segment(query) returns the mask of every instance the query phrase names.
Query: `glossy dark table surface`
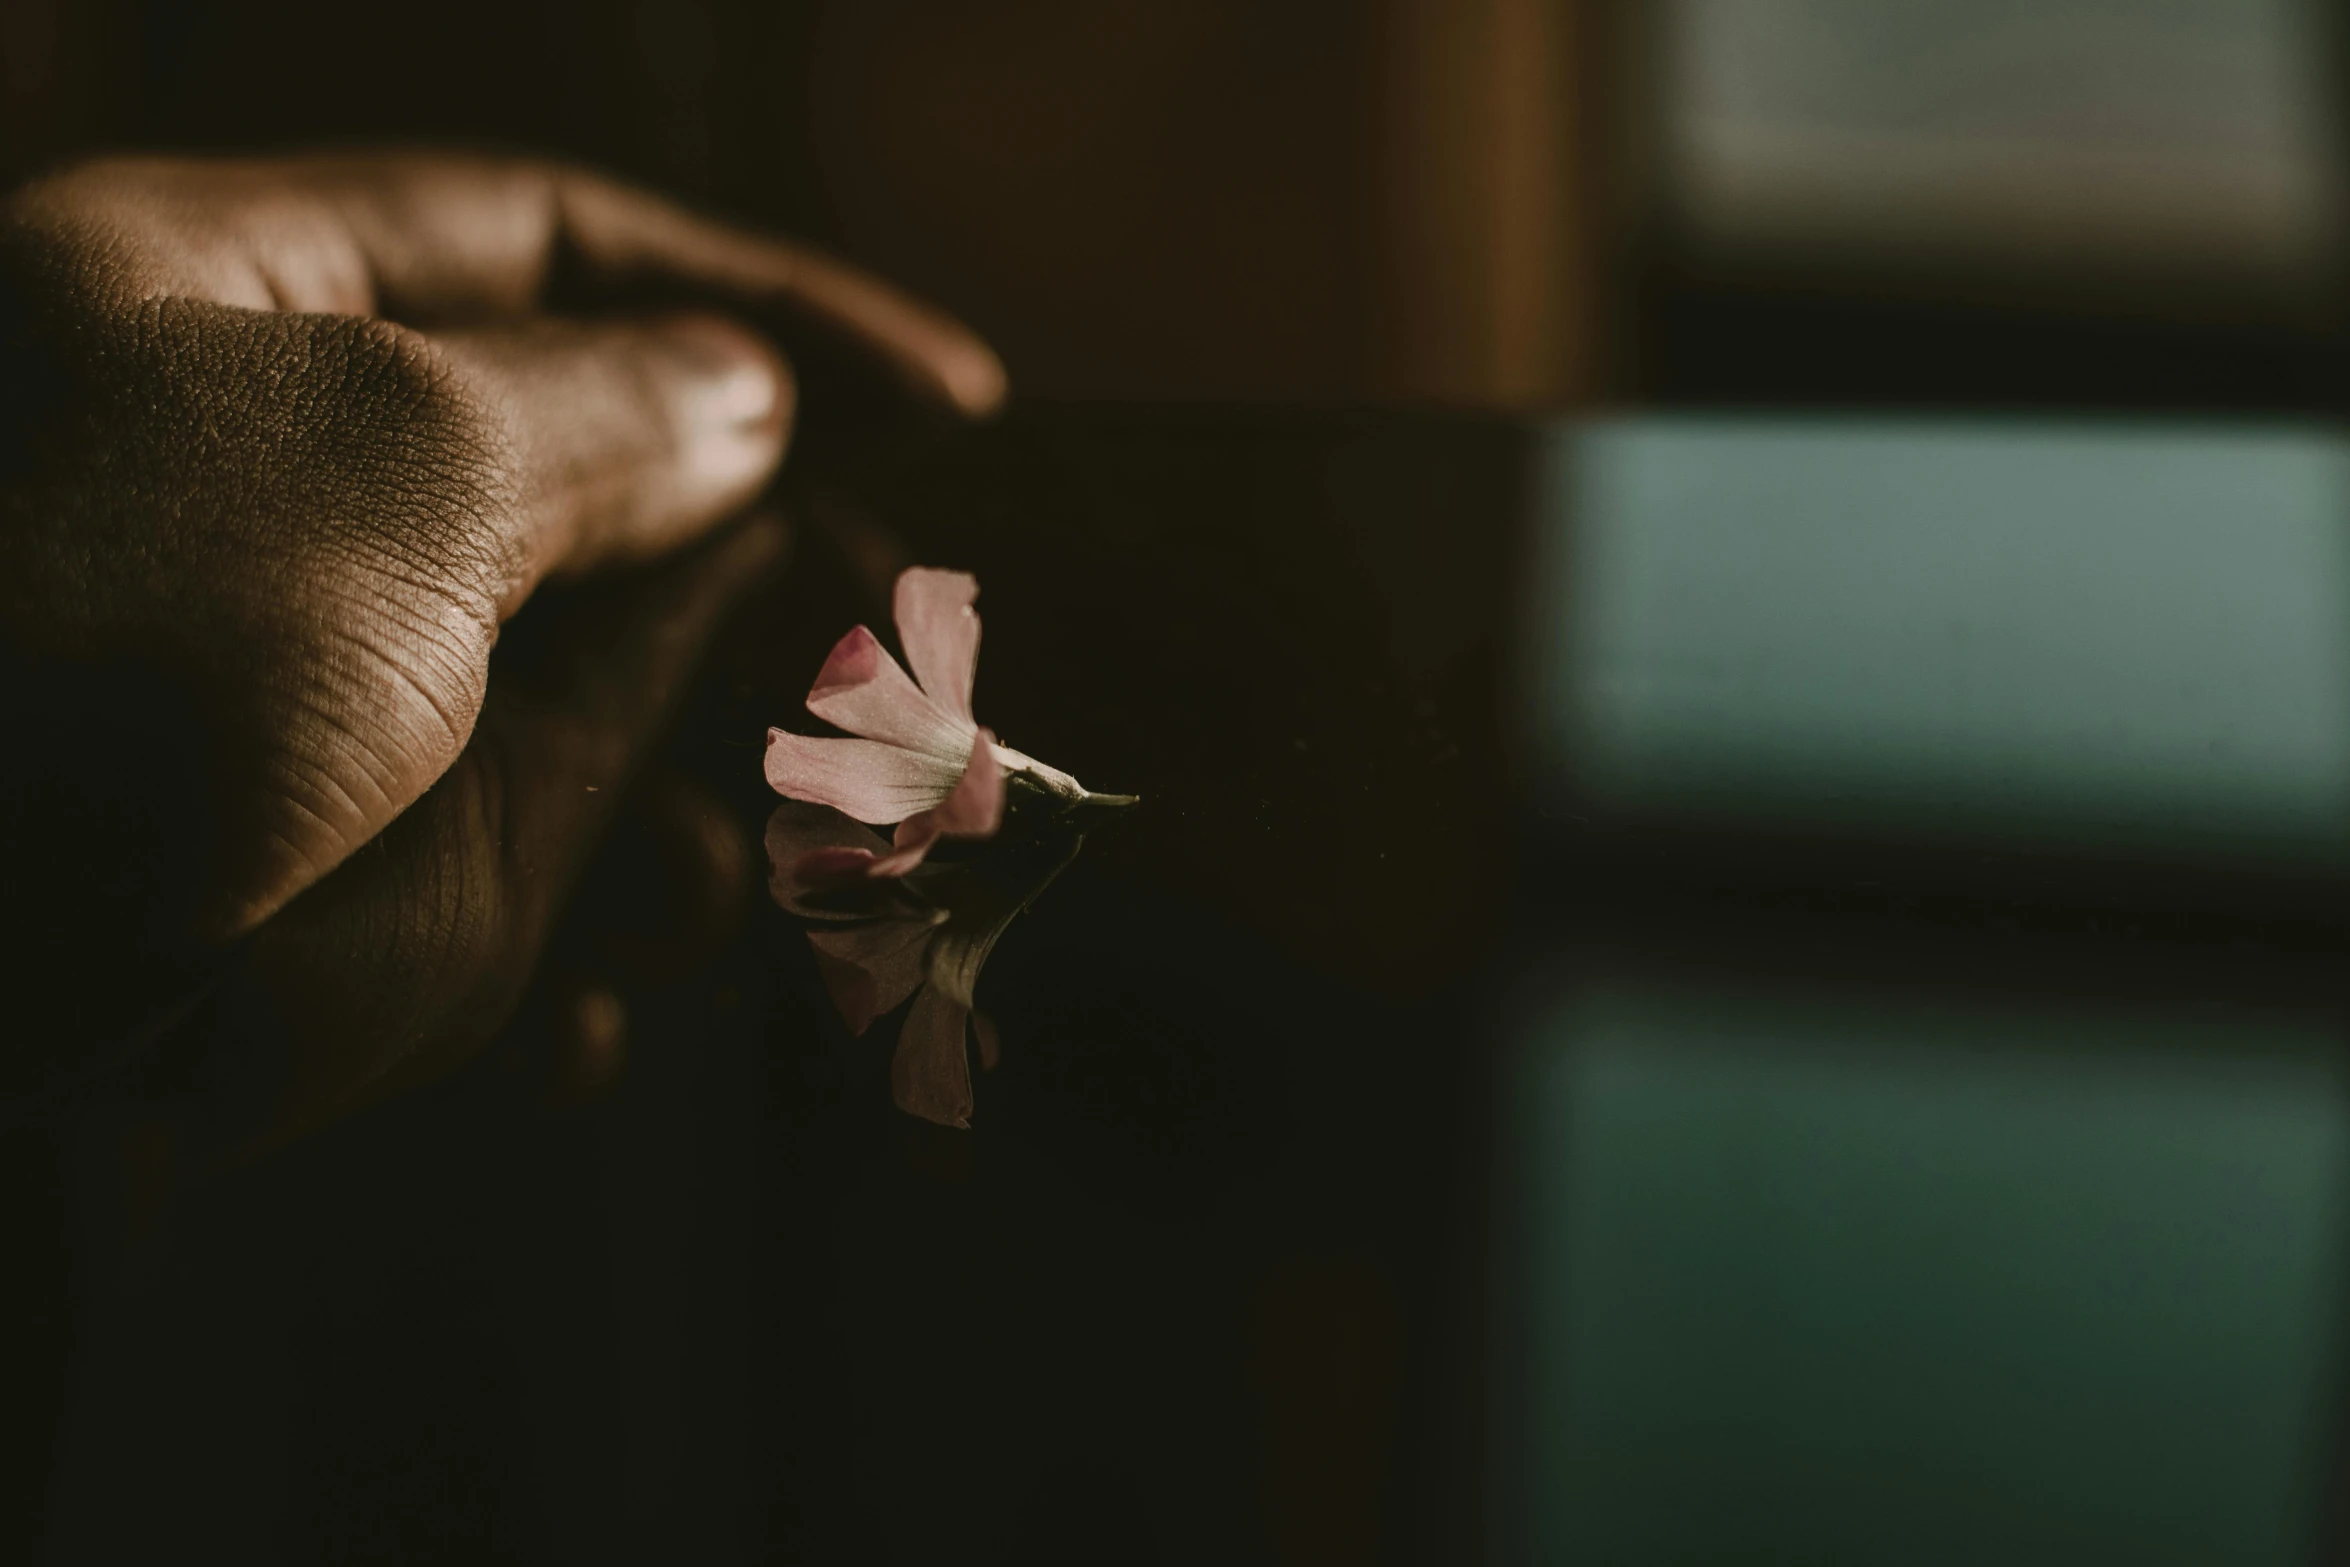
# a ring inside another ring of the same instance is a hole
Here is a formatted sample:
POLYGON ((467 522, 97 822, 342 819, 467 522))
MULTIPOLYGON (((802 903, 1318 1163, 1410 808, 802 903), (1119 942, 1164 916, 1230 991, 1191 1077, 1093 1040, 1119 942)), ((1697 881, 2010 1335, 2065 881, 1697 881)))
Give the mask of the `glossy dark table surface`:
MULTIPOLYGON (((1697 755, 1703 790, 1647 765, 1586 769, 1575 747, 1648 757, 1636 701, 1604 733, 1551 723, 1568 625, 1651 623, 1575 595, 1605 582, 1580 482, 1606 456, 1533 426, 1453 417, 1053 411, 787 485, 794 557, 725 636, 646 779, 679 781, 754 846, 770 806, 759 751, 850 623, 886 628, 886 583, 906 563, 964 566, 983 584, 978 714, 1012 745, 1144 804, 1104 829, 996 950, 979 992, 1004 1041, 965 1134, 890 1109, 887 1020, 858 1040, 832 1014, 801 931, 742 878, 746 912, 693 950, 622 968, 626 1062, 591 1095, 518 1092, 506 1052, 187 1198, 91 1291, 60 1460, 60 1560, 993 1562, 2306 1560, 2329 1549, 2350 1113, 2342 1050, 2333 752, 2317 744, 2182 778, 2201 816, 2149 785, 2135 807, 2032 810, 2030 756, 1967 773, 2009 698, 1928 673, 1914 701, 1974 703, 1927 738, 1962 796, 1813 780, 1785 739, 1697 755)), ((2079 671, 2095 713, 2202 711, 2168 686, 2140 692, 2088 651, 2043 650, 1994 613, 1917 647, 2002 646, 2079 671)), ((2023 737, 2096 733, 2112 778, 2219 750, 2026 704, 2023 737)), ((625 922, 650 872, 616 839, 574 915, 625 922)), ((2307 608, 2315 673, 2252 668, 2244 690, 2331 699, 2326 600, 2307 608)), ((1817 715, 1809 677, 1750 672, 1739 710, 1817 715)), ((2212 528, 2269 463, 2331 463, 2263 448, 2213 481, 2212 528)), ((1701 614, 1733 641, 1830 623, 1794 605, 1759 632, 1701 614)), ((2209 721, 2256 738, 2251 697, 2221 692, 2209 721)), ((1838 712, 1884 712, 1897 740, 1913 699, 1894 687, 1838 712)), ((2259 734, 2308 735, 2330 720, 2280 709, 2259 734)), ((1992 572, 1980 592, 2074 609, 1992 572)), ((1746 566, 1726 605, 1788 588, 1746 566)), ((1880 658, 1865 617, 1850 629, 1859 668, 1880 658)), ((2183 604, 2214 574, 2183 556, 2183 604)))

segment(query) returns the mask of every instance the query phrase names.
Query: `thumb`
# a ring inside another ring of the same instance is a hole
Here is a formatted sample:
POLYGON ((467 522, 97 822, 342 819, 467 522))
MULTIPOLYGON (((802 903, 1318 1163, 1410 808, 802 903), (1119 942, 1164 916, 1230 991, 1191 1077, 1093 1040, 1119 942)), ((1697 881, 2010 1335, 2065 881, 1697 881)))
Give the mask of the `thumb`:
POLYGON ((547 573, 657 554, 695 537, 751 500, 771 477, 784 452, 794 409, 794 383, 784 360, 756 334, 720 316, 693 314, 634 321, 588 323, 548 319, 437 335, 453 369, 502 422, 519 503, 493 523, 509 535, 497 541, 516 566, 502 613, 511 613, 547 573))
POLYGON ((777 562, 785 536, 773 518, 757 518, 679 559, 549 596, 500 644, 481 718, 457 763, 373 842, 292 902, 255 933, 234 970, 177 1046, 203 1097, 189 1109, 192 1158, 233 1162, 441 1075, 488 1040, 518 999, 577 875, 595 848, 640 756, 682 696, 687 679, 728 609, 777 562))

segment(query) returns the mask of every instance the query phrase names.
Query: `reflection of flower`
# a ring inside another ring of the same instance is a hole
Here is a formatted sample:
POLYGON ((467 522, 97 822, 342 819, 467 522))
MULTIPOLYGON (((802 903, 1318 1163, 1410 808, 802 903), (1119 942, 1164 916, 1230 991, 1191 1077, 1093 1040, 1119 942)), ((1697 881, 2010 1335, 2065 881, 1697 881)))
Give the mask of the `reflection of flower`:
MULTIPOLYGON (((825 986, 852 1033, 862 1036, 876 1018, 896 1008, 925 986, 934 939, 949 916, 893 887, 879 889, 845 917, 839 905, 825 902, 825 890, 842 885, 841 877, 821 874, 824 857, 850 851, 871 857, 885 847, 877 836, 832 808, 787 801, 770 818, 766 842, 774 872, 772 890, 780 905, 812 921, 808 934, 825 986)), ((891 1072, 893 1101, 908 1112, 941 1124, 967 1127, 972 1097, 964 1045, 969 1002, 935 987, 926 990, 903 1022, 891 1072)))
POLYGON ((788 800, 774 811, 766 833, 774 898, 782 907, 809 922, 808 937, 827 991, 853 1034, 861 1035, 881 1016, 911 1000, 891 1063, 892 1099, 903 1110, 941 1124, 967 1128, 973 1100, 965 1046, 967 1028, 978 1035, 983 1067, 995 1064, 994 1027, 975 1008, 974 992, 982 966, 1006 928, 1075 856, 1084 836, 1074 803, 1057 801, 1033 826, 1007 836, 964 861, 931 864, 902 879, 875 880, 860 869, 837 871, 849 850, 871 858, 885 847, 876 835, 831 808, 788 800))
POLYGON ((828 846, 822 870, 898 877, 920 863, 941 837, 984 838, 995 834, 1003 817, 1005 772, 1021 773, 1046 792, 1074 802, 1088 796, 1075 779, 998 743, 972 716, 971 698, 980 633, 976 580, 968 574, 915 566, 900 574, 894 592, 894 615, 913 680, 865 626, 857 626, 834 647, 806 701, 810 711, 856 738, 819 738, 770 729, 765 760, 767 782, 790 799, 830 806, 863 823, 898 823, 892 845, 845 844, 828 846))

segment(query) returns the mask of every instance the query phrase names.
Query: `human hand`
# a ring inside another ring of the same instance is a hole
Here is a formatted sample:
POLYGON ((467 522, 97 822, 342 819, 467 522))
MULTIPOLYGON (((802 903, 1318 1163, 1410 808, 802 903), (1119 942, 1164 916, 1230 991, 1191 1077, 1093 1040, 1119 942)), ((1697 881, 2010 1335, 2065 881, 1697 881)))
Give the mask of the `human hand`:
POLYGON ((115 972, 193 964, 257 929, 417 802, 476 738, 499 628, 544 577, 666 551, 742 506, 779 461, 794 411, 790 373, 759 337, 724 316, 675 311, 689 299, 812 322, 939 403, 981 414, 1001 399, 1002 373, 986 347, 948 319, 833 261, 724 229, 591 175, 541 165, 446 158, 348 157, 260 162, 99 163, 20 190, 0 214, 0 699, 15 751, 0 797, 0 837, 18 862, 16 958, 32 986, 57 975, 61 1042, 102 1032, 137 1007, 77 958, 102 949, 115 972), (661 315, 561 316, 651 299, 672 307, 661 315))
MULTIPOLYGON (((547 975, 527 1033, 561 1033, 561 1020, 534 1014, 564 1004, 584 979, 609 996, 632 967, 591 908, 585 921, 566 919, 571 890, 620 811, 641 838, 665 801, 629 786, 639 761, 662 726, 723 615, 779 559, 786 535, 775 517, 761 515, 656 565, 563 588, 522 618, 501 646, 472 738, 451 769, 373 841, 255 930, 134 1091, 161 1111, 181 1166, 191 1171, 251 1156, 438 1077, 487 1043, 516 1007, 559 923, 567 933, 559 969, 587 961, 595 972, 547 975)), ((738 843, 715 878, 692 864, 632 865, 631 910, 673 940, 729 917, 725 904, 749 892, 747 851, 738 843)), ((671 832, 663 856, 711 846, 676 843, 671 832)), ((731 835, 721 815, 695 825, 731 835)), ((574 1042, 530 1039, 539 1052, 574 1042)), ((534 1070, 568 1070, 552 1059, 534 1070)))

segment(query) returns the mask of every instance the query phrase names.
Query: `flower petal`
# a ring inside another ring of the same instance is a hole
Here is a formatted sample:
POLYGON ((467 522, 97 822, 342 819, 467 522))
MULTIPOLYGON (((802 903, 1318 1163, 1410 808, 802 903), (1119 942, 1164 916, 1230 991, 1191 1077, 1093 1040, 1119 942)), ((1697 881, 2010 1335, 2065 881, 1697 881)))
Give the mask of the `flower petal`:
POLYGON ((1000 826, 1004 808, 1004 784, 991 733, 981 728, 976 734, 969 761, 954 790, 937 807, 900 822, 894 837, 894 851, 868 867, 868 874, 878 877, 902 876, 922 862, 931 847, 943 836, 982 838, 992 836, 1000 826))
POLYGON ((936 806, 955 790, 964 769, 960 757, 943 761, 928 754, 870 740, 808 737, 770 729, 764 771, 770 786, 787 797, 833 807, 864 823, 895 823, 936 806))
POLYGON ((896 1008, 923 982, 925 952, 934 927, 931 920, 911 917, 810 930, 807 934, 829 994, 853 1034, 863 1035, 874 1019, 896 1008))
POLYGON ((884 840, 831 807, 789 799, 779 802, 768 823, 764 840, 771 868, 770 891, 775 901, 789 912, 805 918, 838 920, 872 912, 843 906, 837 892, 864 880, 864 869, 889 848, 884 840))
POLYGON ((864 877, 880 857, 876 850, 859 846, 837 846, 816 849, 801 857, 791 868, 795 879, 811 885, 834 882, 850 877, 864 877))
POLYGON ((973 1101, 966 1048, 967 1009, 928 986, 918 994, 902 1026, 891 1068, 892 1098, 898 1108, 936 1124, 967 1128, 973 1101))
POLYGON ((1021 910, 1012 908, 983 927, 975 928, 949 926, 942 929, 927 950, 927 972, 933 988, 966 1008, 974 1004, 975 987, 982 969, 994 947, 1021 910))
POLYGON ((895 586, 893 611, 898 634, 915 678, 943 712, 968 724, 974 721, 971 702, 981 625, 973 605, 980 590, 971 574, 924 567, 911 567, 901 573, 895 586))
MULTIPOLYGON (((948 797, 927 814, 940 834, 961 837, 991 837, 1001 825, 1005 803, 1003 771, 997 762, 993 733, 982 727, 975 730, 974 741, 962 775, 948 797)), ((905 830, 902 823, 899 832, 901 839, 905 830)))
POLYGON ((971 743, 972 725, 967 715, 953 718, 918 687, 868 629, 860 625, 843 637, 830 654, 806 700, 809 712, 860 737, 915 750, 958 768, 971 743))

